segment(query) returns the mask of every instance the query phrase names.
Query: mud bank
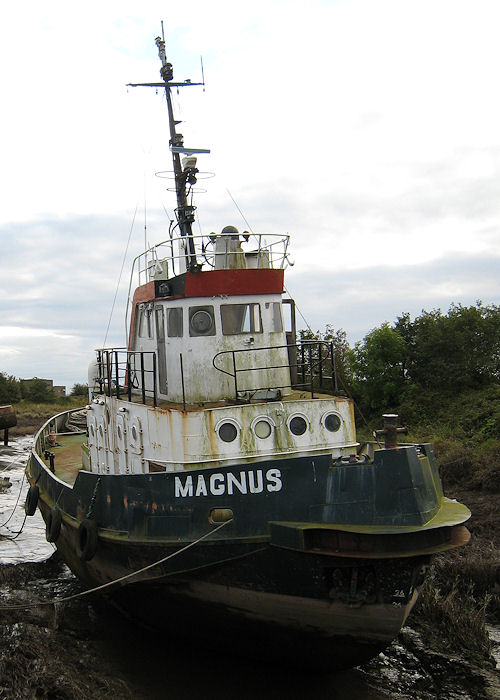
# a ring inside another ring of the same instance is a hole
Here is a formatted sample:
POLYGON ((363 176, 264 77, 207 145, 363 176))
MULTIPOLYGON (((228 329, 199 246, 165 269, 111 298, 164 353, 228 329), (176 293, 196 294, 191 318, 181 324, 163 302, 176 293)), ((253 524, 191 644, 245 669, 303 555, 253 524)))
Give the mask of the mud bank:
POLYGON ((285 698, 302 696, 328 700, 355 700, 389 698, 430 700, 434 698, 473 700, 484 698, 489 700, 500 697, 500 686, 495 670, 476 667, 464 657, 426 648, 419 633, 407 626, 387 651, 365 666, 337 675, 308 675, 277 667, 271 661, 264 663, 236 657, 223 657, 197 645, 195 640, 184 640, 172 629, 159 634, 139 628, 124 618, 101 596, 77 598, 65 604, 43 605, 55 598, 72 595, 82 590, 78 582, 55 553, 45 562, 0 566, 0 604, 2 644, 0 650, 0 697, 12 699, 47 698, 66 700, 81 700, 89 698, 192 698, 201 695, 206 698, 225 696, 243 698, 285 698), (4 609, 8 606, 27 605, 27 609, 4 609))

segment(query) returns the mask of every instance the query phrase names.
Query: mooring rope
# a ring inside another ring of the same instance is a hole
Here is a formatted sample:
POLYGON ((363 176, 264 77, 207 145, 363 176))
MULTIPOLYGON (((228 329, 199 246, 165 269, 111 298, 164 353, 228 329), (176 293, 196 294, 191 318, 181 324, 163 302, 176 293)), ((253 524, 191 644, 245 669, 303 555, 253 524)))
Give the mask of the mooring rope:
MULTIPOLYGON (((12 517, 18 505, 25 479, 26 474, 24 471, 17 499, 13 509, 8 519, 4 523, 0 524, 0 527, 5 527, 12 517)), ((20 455, 6 466, 2 471, 4 471, 8 468, 13 466, 17 462, 21 459, 25 457, 25 455, 20 455)), ((14 538, 6 536, 0 536, 4 539, 14 539, 21 533, 24 526, 26 519, 26 515, 20 531, 16 534, 14 538)))
MULTIPOLYGON (((86 596, 110 587, 151 569, 184 552, 196 545, 233 521, 233 518, 216 527, 174 553, 168 555, 157 561, 142 568, 106 583, 100 585, 96 587, 68 596, 54 600, 48 601, 41 601, 22 605, 0 606, 0 610, 25 609, 68 602, 72 600, 86 596)), ((165 576, 176 575, 223 563, 244 557, 265 549, 265 547, 227 559, 198 566, 193 568, 165 574, 165 576)))

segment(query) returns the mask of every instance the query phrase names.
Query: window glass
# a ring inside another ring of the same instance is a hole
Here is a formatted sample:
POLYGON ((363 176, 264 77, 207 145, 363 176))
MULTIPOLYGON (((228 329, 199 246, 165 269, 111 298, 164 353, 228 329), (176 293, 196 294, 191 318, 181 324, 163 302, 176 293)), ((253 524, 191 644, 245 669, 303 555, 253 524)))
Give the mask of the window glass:
POLYGON ((248 333, 262 333, 262 326, 260 310, 260 305, 255 303, 249 304, 229 304, 221 305, 221 309, 222 331, 224 335, 228 335, 248 333))
POLYGON ((167 314, 167 333, 168 337, 183 337, 183 311, 182 307, 176 307, 168 309, 167 314))
POLYGON ((189 308, 189 333, 191 337, 204 336, 211 336, 215 335, 215 323, 213 306, 198 306, 189 308))
POLYGON ((272 332, 283 332, 283 322, 281 306, 281 302, 272 302, 272 332))
POLYGON ((151 329, 151 313, 149 308, 143 306, 139 306, 138 336, 142 338, 152 338, 151 329))

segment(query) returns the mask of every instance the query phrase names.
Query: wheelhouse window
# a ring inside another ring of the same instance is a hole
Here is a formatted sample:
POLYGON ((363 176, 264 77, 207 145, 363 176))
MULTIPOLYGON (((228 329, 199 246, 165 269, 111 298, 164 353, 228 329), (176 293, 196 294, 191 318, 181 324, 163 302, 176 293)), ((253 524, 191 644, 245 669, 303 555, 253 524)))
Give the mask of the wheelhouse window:
POLYGON ((189 333, 191 337, 206 336, 211 336, 215 335, 215 323, 214 310, 213 306, 197 306, 189 308, 189 333))
POLYGON ((256 303, 249 303, 247 304, 227 304, 221 305, 221 309, 222 331, 224 335, 230 335, 250 333, 262 333, 262 325, 260 309, 260 305, 256 303))
POLYGON ((167 333, 168 337, 183 337, 183 311, 182 307, 176 307, 174 308, 169 308, 167 312, 167 333))
POLYGON ((151 309, 144 305, 139 305, 138 310, 139 316, 137 324, 138 332, 138 336, 142 338, 152 338, 151 310, 151 309))
POLYGON ((272 325, 271 332, 283 332, 283 322, 282 311, 280 302, 272 302, 272 325))

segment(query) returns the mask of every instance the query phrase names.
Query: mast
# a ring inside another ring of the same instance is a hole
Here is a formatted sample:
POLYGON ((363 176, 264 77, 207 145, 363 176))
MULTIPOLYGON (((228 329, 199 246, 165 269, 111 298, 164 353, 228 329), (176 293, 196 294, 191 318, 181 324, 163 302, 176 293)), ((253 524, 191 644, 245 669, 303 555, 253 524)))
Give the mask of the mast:
POLYGON ((186 238, 187 271, 198 272, 202 266, 197 261, 193 236, 192 227, 195 217, 196 207, 188 203, 187 185, 191 186, 196 183, 196 175, 199 171, 196 166, 196 158, 187 158, 181 161, 181 153, 190 156, 196 153, 209 153, 209 149, 189 148, 184 146, 183 135, 177 132, 176 127, 179 122, 175 120, 173 111, 171 91, 172 87, 180 87, 200 85, 205 83, 194 83, 189 80, 182 82, 173 82, 173 71, 172 64, 167 61, 164 38, 157 37, 155 41, 162 65, 160 72, 163 83, 151 83, 129 84, 130 87, 144 86, 153 87, 163 87, 165 91, 168 113, 170 138, 169 143, 172 156, 177 204, 176 213, 181 237, 186 238))
POLYGON ((177 214, 181 236, 187 237, 188 252, 188 269, 192 271, 199 268, 195 252, 194 242, 192 236, 192 224, 194 220, 195 207, 189 205, 187 200, 186 185, 188 179, 191 185, 196 182, 197 167, 182 169, 180 153, 184 151, 183 135, 176 132, 176 122, 174 118, 170 83, 173 79, 173 71, 172 64, 167 61, 165 47, 165 41, 158 36, 155 40, 162 65, 160 74, 164 82, 168 113, 170 134, 170 146, 172 153, 177 203, 177 214))

